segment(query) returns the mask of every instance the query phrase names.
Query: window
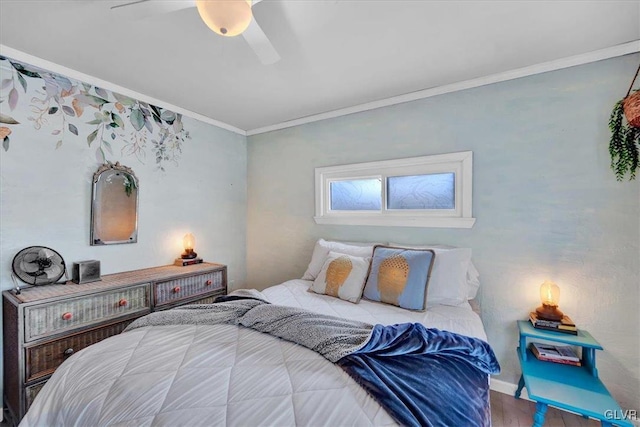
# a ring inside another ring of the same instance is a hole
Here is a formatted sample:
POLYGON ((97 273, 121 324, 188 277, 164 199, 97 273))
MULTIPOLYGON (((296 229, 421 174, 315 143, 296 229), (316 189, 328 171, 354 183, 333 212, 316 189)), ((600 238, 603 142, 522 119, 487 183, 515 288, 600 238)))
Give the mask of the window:
POLYGON ((403 159, 318 168, 315 169, 316 214, 314 218, 317 224, 369 225, 394 226, 471 228, 476 220, 472 216, 472 151, 403 159))

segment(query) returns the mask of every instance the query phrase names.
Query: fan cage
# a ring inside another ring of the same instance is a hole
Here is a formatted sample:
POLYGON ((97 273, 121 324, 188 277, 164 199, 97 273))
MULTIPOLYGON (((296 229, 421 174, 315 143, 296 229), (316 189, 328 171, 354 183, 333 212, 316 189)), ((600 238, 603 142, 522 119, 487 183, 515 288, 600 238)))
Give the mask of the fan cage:
POLYGON ((66 265, 62 256, 55 250, 51 248, 43 246, 32 246, 23 249, 16 254, 12 262, 12 271, 16 277, 26 284, 35 286, 52 284, 58 282, 62 276, 66 274, 66 265), (37 269, 30 271, 25 271, 24 266, 25 262, 37 269), (56 269, 60 270, 49 276, 49 269, 56 269), (33 257, 28 262, 24 259, 28 256, 33 257), (42 257, 43 252, 46 256, 48 250, 51 255, 42 257))

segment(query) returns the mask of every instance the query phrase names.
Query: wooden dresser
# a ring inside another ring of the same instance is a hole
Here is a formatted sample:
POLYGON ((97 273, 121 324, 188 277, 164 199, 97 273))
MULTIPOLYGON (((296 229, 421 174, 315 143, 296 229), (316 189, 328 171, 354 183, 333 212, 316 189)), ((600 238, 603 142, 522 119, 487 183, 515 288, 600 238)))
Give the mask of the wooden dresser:
POLYGON ((84 348, 123 331, 132 321, 153 311, 163 310, 185 304, 210 303, 218 296, 227 293, 227 268, 222 264, 202 263, 186 267, 164 266, 102 276, 102 281, 83 284, 68 283, 25 288, 19 295, 13 290, 3 292, 4 405, 13 422, 19 422, 40 390, 54 371, 67 357, 84 348))

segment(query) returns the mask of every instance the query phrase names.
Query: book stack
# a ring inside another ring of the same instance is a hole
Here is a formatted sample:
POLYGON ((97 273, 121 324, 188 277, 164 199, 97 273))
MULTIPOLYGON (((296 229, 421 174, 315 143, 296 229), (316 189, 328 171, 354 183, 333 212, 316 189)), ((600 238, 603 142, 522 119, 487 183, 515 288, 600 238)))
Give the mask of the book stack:
POLYGON ((203 259, 201 258, 197 258, 187 259, 177 258, 174 263, 174 265, 179 266, 185 266, 203 263, 203 259))
POLYGON ((531 352, 540 360, 577 366, 581 366, 581 362, 573 347, 569 346, 561 346, 538 343, 531 343, 530 348, 531 352))
POLYGON ((545 319, 540 319, 536 313, 531 311, 529 320, 535 328, 554 331, 559 332, 570 334, 577 335, 578 331, 576 326, 574 322, 567 316, 563 316, 562 320, 558 321, 547 320, 545 319))

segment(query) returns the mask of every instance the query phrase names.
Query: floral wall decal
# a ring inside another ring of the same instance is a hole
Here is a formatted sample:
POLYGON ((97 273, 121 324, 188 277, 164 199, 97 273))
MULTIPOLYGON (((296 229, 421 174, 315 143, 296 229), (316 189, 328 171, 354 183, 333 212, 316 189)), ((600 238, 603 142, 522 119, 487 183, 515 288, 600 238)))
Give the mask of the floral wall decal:
POLYGON ((84 142, 90 147, 95 147, 96 160, 102 164, 110 159, 118 149, 121 155, 135 156, 143 164, 147 159, 147 153, 151 153, 158 168, 163 171, 167 162, 176 164, 182 152, 182 144, 190 138, 189 133, 183 126, 182 115, 169 110, 54 73, 43 69, 0 56, 2 75, 0 94, 0 105, 3 111, 0 115, 0 137, 5 152, 10 150, 11 136, 16 126, 25 126, 10 115, 22 103, 29 103, 30 113, 27 119, 36 130, 49 130, 56 140, 56 149, 62 146, 63 142, 84 142), (92 129, 85 135, 79 129, 92 129))

